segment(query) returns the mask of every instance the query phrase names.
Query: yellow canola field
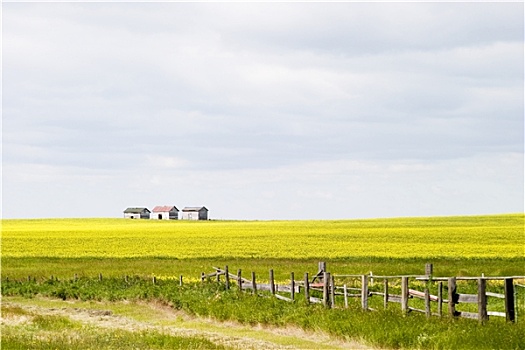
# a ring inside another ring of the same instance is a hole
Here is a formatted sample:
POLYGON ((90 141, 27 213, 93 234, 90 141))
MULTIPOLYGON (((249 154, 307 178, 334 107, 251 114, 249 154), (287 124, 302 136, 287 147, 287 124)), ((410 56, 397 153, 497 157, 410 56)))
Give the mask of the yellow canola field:
POLYGON ((501 215, 354 220, 290 221, 172 221, 109 219, 72 219, 2 220, 2 257, 144 257, 209 258, 225 257, 238 258, 314 258, 379 257, 405 258, 416 257, 443 257, 456 258, 497 257, 508 258, 525 256, 524 214, 501 215))

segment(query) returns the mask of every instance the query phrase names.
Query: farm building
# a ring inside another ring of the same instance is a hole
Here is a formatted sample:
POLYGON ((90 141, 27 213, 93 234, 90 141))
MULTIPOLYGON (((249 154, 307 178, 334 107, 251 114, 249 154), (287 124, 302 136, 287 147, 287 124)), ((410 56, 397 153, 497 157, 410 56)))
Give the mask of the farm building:
POLYGON ((127 208, 124 212, 124 218, 135 219, 149 219, 150 217, 150 212, 147 208, 141 207, 129 207, 131 208, 127 208))
POLYGON ((174 206, 157 206, 153 208, 152 213, 150 217, 151 219, 166 220, 178 220, 179 210, 174 206))
POLYGON ((185 220, 208 220, 208 209, 203 206, 201 207, 186 207, 182 209, 182 219, 185 220))

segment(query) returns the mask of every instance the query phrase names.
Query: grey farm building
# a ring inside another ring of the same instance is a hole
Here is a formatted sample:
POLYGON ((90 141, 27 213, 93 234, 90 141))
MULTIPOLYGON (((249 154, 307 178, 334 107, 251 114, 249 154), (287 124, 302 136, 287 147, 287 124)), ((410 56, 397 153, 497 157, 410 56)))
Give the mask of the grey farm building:
MULTIPOLYGON (((156 206, 152 211, 144 207, 131 207, 124 210, 124 218, 135 219, 169 220, 179 220, 179 210, 174 206, 156 206)), ((180 219, 185 220, 208 220, 208 209, 203 206, 199 207, 186 207, 182 209, 182 214, 180 219)))

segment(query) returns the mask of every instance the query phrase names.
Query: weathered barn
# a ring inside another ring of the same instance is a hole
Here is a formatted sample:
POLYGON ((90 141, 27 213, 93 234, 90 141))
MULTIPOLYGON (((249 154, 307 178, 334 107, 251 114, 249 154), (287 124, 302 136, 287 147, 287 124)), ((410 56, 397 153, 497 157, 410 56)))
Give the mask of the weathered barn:
POLYGON ((151 211, 146 208, 142 207, 129 207, 131 208, 127 208, 124 212, 124 218, 135 219, 149 219, 150 217, 150 212, 151 211))
POLYGON ((182 209, 182 219, 185 220, 208 220, 208 210, 206 207, 202 206, 203 207, 186 207, 182 209))
POLYGON ((179 216, 179 210, 174 206, 157 206, 153 208, 152 213, 150 217, 151 219, 166 220, 178 220, 179 216))

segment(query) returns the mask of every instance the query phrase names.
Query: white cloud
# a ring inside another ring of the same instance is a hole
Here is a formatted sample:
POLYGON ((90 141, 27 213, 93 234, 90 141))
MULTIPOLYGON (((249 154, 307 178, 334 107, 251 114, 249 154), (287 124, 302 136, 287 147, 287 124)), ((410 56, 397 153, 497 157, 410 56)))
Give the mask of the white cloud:
MULTIPOLYGON (((257 218, 401 215, 518 210, 523 207, 522 164, 512 154, 523 158, 523 3, 254 3, 5 3, 3 9, 3 150, 5 215, 22 216, 21 204, 30 200, 43 204, 52 195, 58 208, 73 198, 81 198, 80 207, 97 208, 93 215, 132 203, 162 201, 177 204, 214 204, 222 218, 233 216, 221 202, 245 208, 240 216, 257 218), (322 209, 331 201, 346 209, 338 213, 322 209), (274 202, 292 210, 289 214, 281 214, 274 202), (97 206, 98 196, 105 198, 105 206, 97 206)), ((47 215, 66 215, 62 209, 47 215)))

